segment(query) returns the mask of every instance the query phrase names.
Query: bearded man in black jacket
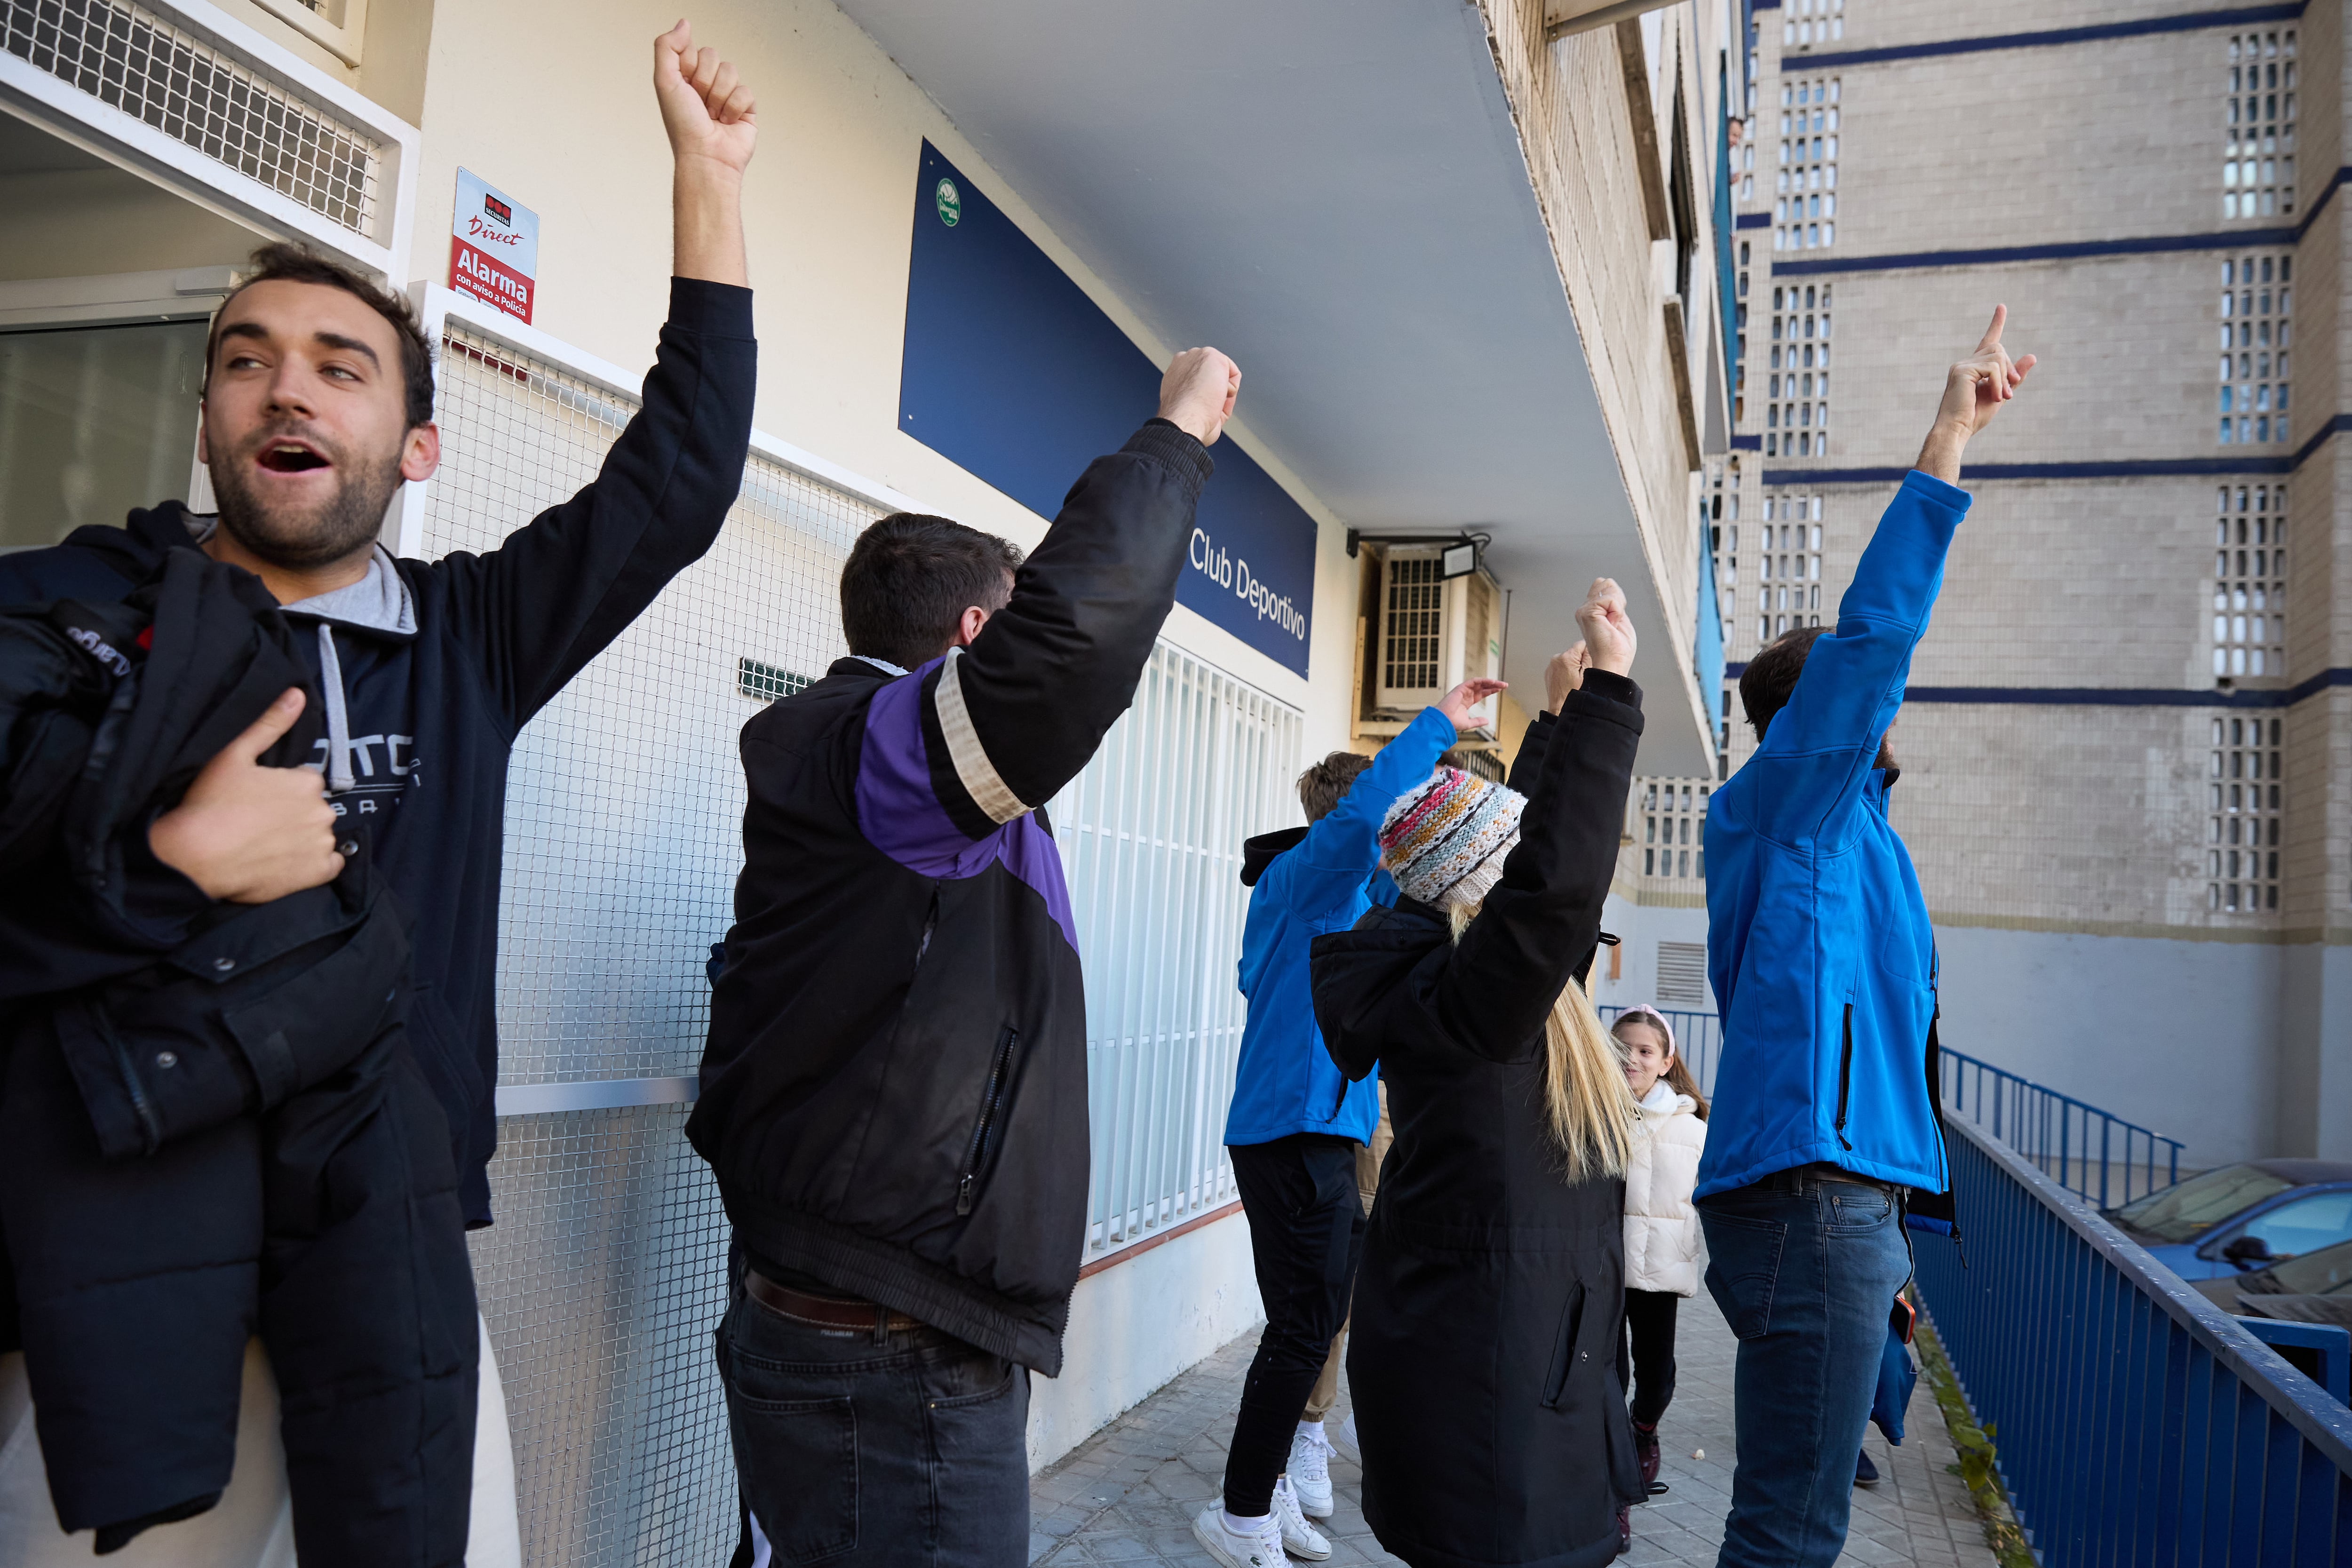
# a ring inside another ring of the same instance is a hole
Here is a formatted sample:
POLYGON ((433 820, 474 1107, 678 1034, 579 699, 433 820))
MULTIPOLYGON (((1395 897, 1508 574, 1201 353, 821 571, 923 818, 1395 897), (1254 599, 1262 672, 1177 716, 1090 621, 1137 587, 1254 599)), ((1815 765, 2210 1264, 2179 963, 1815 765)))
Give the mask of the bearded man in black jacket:
POLYGON ((739 1244, 719 1348, 744 1510, 737 1568, 772 1562, 1019 1565, 1027 1560, 1026 1368, 1055 1375, 1083 1244, 1088 1151, 1084 1003, 1071 905, 1043 805, 1080 771, 1131 698, 1172 599, 1213 444, 1233 407, 1240 371, 1213 348, 1177 354, 1160 385, 1159 416, 1077 479, 1049 533, 1024 563, 1011 544, 943 519, 899 514, 869 526, 844 568, 841 602, 851 656, 745 725, 746 848, 689 1136, 714 1169, 739 1244))
MULTIPOLYGON (((757 363, 740 217, 741 180, 754 146, 753 100, 734 71, 682 24, 655 42, 654 84, 674 158, 675 263, 668 314, 640 411, 614 445, 595 482, 480 555, 456 552, 435 563, 394 559, 375 539, 397 486, 429 479, 439 461, 429 348, 404 301, 351 271, 291 247, 270 246, 213 321, 198 448, 221 502, 218 517, 195 516, 176 501, 131 514, 126 529, 79 529, 62 546, 0 557, 0 603, 119 598, 152 571, 168 548, 191 544, 258 576, 314 653, 325 731, 317 763, 332 815, 319 812, 320 775, 235 758, 211 768, 132 851, 131 904, 166 948, 221 901, 260 903, 331 881, 361 847, 410 915, 415 990, 407 1035, 448 1123, 466 1224, 488 1226, 497 1065, 493 990, 508 755, 520 728, 713 542, 739 489, 747 454, 757 363)), ((69 953, 29 944, 0 952, 0 997, 52 989, 69 953)), ((289 727, 301 708, 297 689, 263 744, 289 727)), ((482 1387, 486 1412, 500 1398, 487 1353, 482 1387)), ((514 1530, 509 1495, 499 1533, 514 1530)))

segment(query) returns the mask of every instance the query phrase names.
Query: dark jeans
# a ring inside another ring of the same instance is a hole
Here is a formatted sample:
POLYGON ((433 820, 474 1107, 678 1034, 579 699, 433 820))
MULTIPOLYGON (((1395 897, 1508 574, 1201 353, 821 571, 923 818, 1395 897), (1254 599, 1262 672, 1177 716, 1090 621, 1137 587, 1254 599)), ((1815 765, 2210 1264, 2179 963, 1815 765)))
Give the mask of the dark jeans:
POLYGON ((739 1482, 743 1530, 731 1568, 809 1563, 1022 1568, 1028 1556, 1029 1525, 1025 1428, 1030 1393, 1027 1370, 931 1328, 877 1333, 818 1326, 786 1317, 745 1294, 739 1271, 730 1282, 730 1305, 716 1337, 739 1482))
POLYGON ((1254 1264, 1267 1321, 1247 1377, 1227 1460, 1224 1507, 1237 1517, 1266 1515, 1275 1484, 1284 1471, 1296 1429, 1347 1311, 1366 1222, 1357 1185, 1353 1140, 1303 1132, 1260 1144, 1228 1146, 1241 1200, 1250 1223, 1254 1264))
POLYGON ((1878 1375, 1892 1301, 1911 1275, 1901 1204, 1885 1189, 1808 1170, 1778 1173, 1755 1184, 1705 1198, 1697 1204, 1711 1258, 1705 1281, 1738 1342, 1735 1383, 1738 1462, 1718 1568, 1831 1568, 1845 1543, 1855 1468, 1878 1375))
POLYGON ((1627 1289, 1625 1292, 1626 1339, 1619 1344, 1618 1371, 1621 1387, 1632 1388, 1631 1418, 1640 1426, 1654 1427, 1672 1400, 1677 1372, 1674 1354, 1678 1297, 1671 1293, 1627 1289))

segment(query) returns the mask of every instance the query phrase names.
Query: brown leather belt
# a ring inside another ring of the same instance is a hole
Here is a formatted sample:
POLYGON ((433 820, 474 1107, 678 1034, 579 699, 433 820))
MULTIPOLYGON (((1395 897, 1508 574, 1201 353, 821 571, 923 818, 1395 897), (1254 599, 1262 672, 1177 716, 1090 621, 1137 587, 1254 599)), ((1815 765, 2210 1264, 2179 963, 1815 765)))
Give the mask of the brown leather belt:
POLYGON ((824 1327, 870 1332, 876 1331, 878 1316, 883 1318, 883 1327, 889 1332, 908 1331, 925 1327, 919 1321, 897 1311, 887 1311, 877 1304, 855 1298, 814 1295, 787 1287, 747 1268, 743 1271, 746 1293, 765 1307, 787 1318, 824 1327))

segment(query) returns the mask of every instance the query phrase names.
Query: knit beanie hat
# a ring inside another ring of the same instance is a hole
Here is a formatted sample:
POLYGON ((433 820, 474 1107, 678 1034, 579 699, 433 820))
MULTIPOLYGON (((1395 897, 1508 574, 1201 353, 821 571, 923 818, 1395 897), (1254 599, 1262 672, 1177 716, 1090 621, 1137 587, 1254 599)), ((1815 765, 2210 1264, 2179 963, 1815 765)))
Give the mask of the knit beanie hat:
POLYGON ((1379 838, 1384 865, 1405 896, 1432 906, 1478 904, 1499 879, 1503 861, 1517 842, 1527 797, 1455 768, 1440 767, 1423 783, 1401 797, 1387 813, 1379 838))

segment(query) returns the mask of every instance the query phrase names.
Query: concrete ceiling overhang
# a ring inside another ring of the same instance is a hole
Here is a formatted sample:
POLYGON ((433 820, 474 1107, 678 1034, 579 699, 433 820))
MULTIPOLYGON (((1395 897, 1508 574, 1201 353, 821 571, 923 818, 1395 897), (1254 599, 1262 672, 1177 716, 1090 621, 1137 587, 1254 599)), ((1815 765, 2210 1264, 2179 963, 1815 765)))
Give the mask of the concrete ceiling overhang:
POLYGON ((1539 704, 1544 660, 1576 639, 1573 611, 1594 575, 1623 581, 1644 643, 1635 673, 1653 692, 1644 771, 1708 772, 1712 751, 1688 698, 1687 651, 1674 648, 1479 10, 1461 0, 1197 0, 1180 7, 1029 0, 946 6, 934 0, 841 0, 844 8, 938 104, 1029 205, 1165 344, 1213 343, 1235 356, 1245 374, 1239 419, 1349 525, 1370 534, 1480 529, 1493 535, 1489 564, 1511 595, 1506 674, 1530 710, 1539 704))

